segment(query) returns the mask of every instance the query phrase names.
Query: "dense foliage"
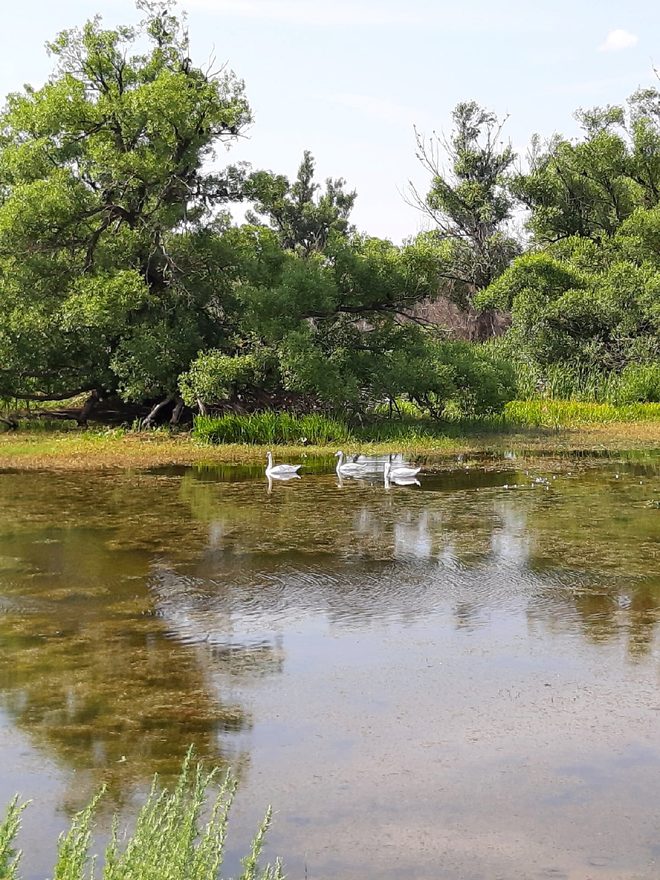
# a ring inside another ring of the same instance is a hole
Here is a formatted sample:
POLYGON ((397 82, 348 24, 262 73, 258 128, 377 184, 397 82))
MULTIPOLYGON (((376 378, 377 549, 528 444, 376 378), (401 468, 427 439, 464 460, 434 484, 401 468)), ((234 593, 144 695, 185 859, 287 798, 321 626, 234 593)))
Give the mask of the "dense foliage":
POLYGON ((247 174, 242 168, 208 171, 214 148, 235 138, 251 119, 242 84, 232 73, 203 71, 188 58, 186 33, 166 5, 143 3, 144 19, 139 27, 103 30, 98 18, 78 30, 64 32, 50 47, 59 65, 45 87, 10 96, 2 119, 0 171, 0 264, 3 316, 0 332, 0 396, 31 399, 65 398, 82 392, 158 404, 176 400, 201 410, 230 401, 247 408, 296 403, 304 407, 344 408, 355 415, 381 399, 407 395, 437 413, 454 385, 485 375, 485 386, 463 395, 470 406, 492 409, 509 396, 510 378, 495 359, 442 345, 437 328, 422 326, 415 316, 415 305, 435 294, 442 257, 437 247, 421 239, 404 247, 356 233, 348 220, 356 195, 340 180, 328 180, 323 189, 315 182, 313 157, 306 152, 295 181, 263 170, 247 174), (240 198, 254 204, 242 226, 234 226, 222 206, 240 198))
POLYGON ((89 405, 109 397, 152 407, 149 422, 160 412, 176 421, 186 406, 204 415, 210 409, 320 411, 356 421, 380 406, 408 400, 430 417, 495 413, 518 392, 550 391, 562 375, 564 394, 613 388, 623 401, 657 400, 660 368, 660 93, 648 89, 633 96, 628 107, 582 112, 583 138, 534 143, 528 172, 514 173, 514 153, 502 140, 502 123, 472 101, 457 105, 448 140, 418 138, 418 155, 430 176, 428 192, 415 198, 434 226, 402 246, 358 232, 349 219, 356 197, 342 178, 316 182, 313 156, 305 151, 296 178, 237 165, 219 168, 215 151, 230 146, 252 119, 242 83, 231 71, 202 70, 188 56, 187 34, 167 3, 139 0, 140 25, 106 30, 98 17, 79 29, 64 31, 49 47, 57 66, 46 85, 8 96, 0 124, 0 398, 54 400, 89 393, 89 405), (463 343, 448 329, 423 318, 423 306, 442 295, 462 310, 483 309, 483 338, 497 333, 496 313, 512 324, 502 340, 484 345, 463 343), (526 247, 512 231, 513 217, 525 206, 530 236, 526 247), (249 203, 243 224, 233 222, 229 207, 240 199, 249 203))
POLYGON ((0 125, 0 272, 4 316, 0 327, 0 393, 19 397, 52 398, 89 390, 118 391, 127 399, 140 399, 176 389, 178 374, 198 349, 216 340, 215 314, 222 308, 215 282, 209 279, 209 263, 218 247, 207 235, 208 217, 237 190, 237 170, 211 174, 201 168, 217 144, 236 135, 251 118, 241 83, 229 72, 213 77, 188 63, 185 35, 174 15, 145 5, 146 17, 140 27, 103 30, 97 18, 80 29, 63 32, 49 48, 59 63, 54 75, 43 88, 9 96, 0 125))
POLYGON ((512 186, 530 209, 529 226, 534 238, 529 252, 519 258, 477 298, 480 305, 509 312, 513 322, 504 342, 506 352, 528 368, 542 390, 558 375, 565 377, 562 394, 617 397, 623 402, 660 399, 660 92, 649 89, 634 94, 627 109, 618 106, 578 113, 585 134, 575 143, 556 137, 542 151, 537 142, 529 173, 519 176, 512 186))
POLYGON ((472 101, 458 104, 452 115, 454 127, 451 137, 447 140, 435 136, 429 139, 416 132, 418 159, 431 178, 428 193, 421 195, 413 188, 414 201, 432 222, 434 230, 429 236, 437 245, 444 259, 440 274, 446 291, 453 300, 463 307, 469 307, 477 293, 496 279, 520 251, 520 243, 512 232, 511 224, 515 202, 510 187, 512 170, 516 157, 510 145, 502 145, 502 124, 496 116, 472 101), (445 156, 449 164, 448 169, 442 164, 445 156))

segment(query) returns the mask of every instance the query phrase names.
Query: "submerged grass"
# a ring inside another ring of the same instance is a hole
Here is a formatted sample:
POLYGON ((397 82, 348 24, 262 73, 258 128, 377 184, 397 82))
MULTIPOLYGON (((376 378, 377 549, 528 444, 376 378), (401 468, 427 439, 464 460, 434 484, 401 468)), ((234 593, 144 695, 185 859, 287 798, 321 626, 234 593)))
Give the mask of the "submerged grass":
MULTIPOLYGON (((153 880, 218 880, 223 858, 229 814, 237 783, 229 773, 219 780, 217 771, 206 772, 199 763, 193 765, 192 755, 189 751, 174 790, 160 789, 156 777, 146 802, 139 812, 133 833, 122 844, 115 817, 111 838, 106 850, 101 874, 102 880, 153 880), (209 789, 219 784, 218 792, 209 805, 209 789), (208 819, 203 824, 202 817, 208 808, 208 819)), ((87 880, 100 875, 94 871, 95 858, 89 853, 96 812, 102 792, 72 819, 70 829, 60 836, 53 876, 54 880, 87 880)), ((14 845, 20 824, 20 813, 24 807, 15 799, 10 805, 0 828, 0 880, 18 880, 19 854, 15 853, 14 845)), ((254 838, 249 852, 242 861, 243 867, 239 880, 284 880, 280 862, 259 869, 259 862, 271 815, 270 807, 254 838)))

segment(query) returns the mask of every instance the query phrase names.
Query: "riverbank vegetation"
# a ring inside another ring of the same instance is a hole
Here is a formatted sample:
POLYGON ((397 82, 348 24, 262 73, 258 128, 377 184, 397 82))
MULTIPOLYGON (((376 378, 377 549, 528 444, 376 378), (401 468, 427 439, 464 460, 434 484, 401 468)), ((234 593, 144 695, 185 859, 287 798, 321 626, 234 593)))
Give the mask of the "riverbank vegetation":
MULTIPOLYGON (((74 816, 68 831, 61 835, 58 842, 56 862, 52 876, 61 880, 85 880, 100 876, 105 880, 156 878, 163 880, 217 880, 223 859, 229 815, 237 784, 230 774, 220 777, 217 771, 206 772, 199 764, 194 766, 189 752, 175 787, 170 791, 160 787, 156 777, 146 802, 138 814, 132 834, 120 837, 117 820, 113 824, 111 839, 105 851, 102 869, 95 872, 95 859, 90 852, 97 810, 103 791, 91 800, 88 806, 74 816), (211 789, 216 792, 211 800, 211 789)), ((21 814, 27 806, 14 799, 0 823, 0 880, 19 880, 20 854, 15 850, 16 837, 20 829, 21 814)), ((271 815, 270 808, 254 838, 249 852, 242 861, 243 869, 238 880, 280 880, 284 876, 279 863, 259 868, 259 861, 271 815)))
POLYGON ((333 463, 332 455, 339 447, 349 454, 359 453, 374 454, 402 452, 410 457, 428 460, 434 468, 456 467, 456 456, 494 456, 503 467, 502 452, 507 450, 528 456, 660 448, 660 413, 657 405, 641 404, 629 407, 561 401, 512 401, 503 415, 484 421, 441 423, 428 419, 415 422, 384 419, 367 430, 354 431, 335 419, 316 434, 299 432, 294 420, 281 424, 269 420, 267 429, 257 416, 233 416, 216 428, 215 419, 204 420, 201 438, 184 431, 173 432, 165 427, 146 432, 120 428, 91 427, 83 430, 72 421, 64 431, 59 424, 30 421, 20 424, 19 430, 0 433, 0 468, 89 470, 99 468, 143 468, 172 465, 232 463, 264 464, 266 450, 273 446, 275 455, 298 461, 318 458, 333 463), (284 427, 286 440, 278 433, 284 427))
MULTIPOLYGON (((187 34, 171 7, 139 0, 140 24, 105 30, 99 18, 57 36, 49 48, 56 66, 47 84, 8 96, 2 116, 0 143, 0 387, 6 428, 18 425, 28 405, 50 418, 108 421, 144 429, 163 422, 192 424, 196 437, 221 442, 316 443, 445 436, 447 423, 519 426, 512 413, 537 412, 533 423, 546 427, 554 410, 539 401, 562 399, 612 406, 593 411, 593 421, 612 420, 619 407, 660 401, 660 94, 653 88, 637 91, 626 106, 580 111, 581 138, 534 139, 523 171, 494 114, 469 101, 454 108, 452 134, 442 141, 417 133, 417 155, 428 175, 428 187, 409 194, 426 216, 428 229, 399 246, 354 229, 350 216, 357 194, 340 178, 317 183, 312 153, 304 152, 296 179, 239 165, 219 167, 215 151, 231 145, 253 120, 244 84, 232 71, 203 69, 190 60, 187 34), (248 209, 243 223, 234 221, 230 209, 241 201, 248 209), (75 397, 75 409, 53 406, 75 397), (524 216, 525 230, 517 230, 513 220, 524 216)), ((629 409, 625 419, 645 411, 629 409)))

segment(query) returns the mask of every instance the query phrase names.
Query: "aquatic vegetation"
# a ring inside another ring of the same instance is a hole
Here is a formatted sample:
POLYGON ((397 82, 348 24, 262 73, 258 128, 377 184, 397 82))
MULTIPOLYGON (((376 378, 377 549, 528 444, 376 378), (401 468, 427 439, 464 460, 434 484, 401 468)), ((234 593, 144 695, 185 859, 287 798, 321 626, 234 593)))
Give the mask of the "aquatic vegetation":
MULTIPOLYGON (((205 771, 200 763, 193 763, 193 755, 189 750, 176 784, 171 791, 160 787, 155 776, 148 798, 139 812, 132 835, 123 843, 115 817, 110 841, 105 851, 101 875, 104 880, 121 880, 128 877, 143 880, 156 877, 163 880, 217 880, 223 858, 229 814, 236 788, 236 780, 228 773, 218 780, 217 770, 205 771), (209 793, 212 787, 216 792, 209 805, 209 793), (202 825, 202 819, 209 807, 208 820, 202 825)), ((72 820, 69 830, 60 836, 53 876, 57 880, 85 880, 93 877, 96 857, 91 855, 90 848, 98 804, 103 794, 103 789, 72 820)), ((17 880, 20 854, 15 853, 14 842, 20 826, 20 814, 26 806, 13 799, 0 826, 0 880, 17 880)), ((271 820, 271 811, 269 807, 253 839, 250 850, 243 860, 242 880, 281 880, 283 873, 279 862, 260 868, 259 863, 266 833, 271 820)))

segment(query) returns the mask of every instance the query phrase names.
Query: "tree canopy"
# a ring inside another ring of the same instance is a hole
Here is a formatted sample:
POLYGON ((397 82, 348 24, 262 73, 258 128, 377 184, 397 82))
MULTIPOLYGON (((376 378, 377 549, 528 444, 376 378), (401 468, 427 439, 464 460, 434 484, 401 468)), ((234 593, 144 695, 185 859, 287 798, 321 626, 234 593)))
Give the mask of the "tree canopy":
POLYGON ((214 317, 222 308, 222 285, 208 284, 209 260, 216 256, 217 244, 208 240, 208 225, 220 206, 235 196, 240 175, 236 169, 210 173, 205 166, 217 147, 234 139, 251 119, 242 84, 231 72, 214 73, 195 67, 187 56, 187 39, 179 21, 162 4, 141 4, 145 17, 139 26, 104 30, 98 17, 79 29, 62 32, 49 48, 58 65, 45 86, 9 96, 0 124, 0 272, 3 302, 0 347, 2 393, 18 397, 65 397, 84 390, 118 391, 133 399, 176 390, 178 372, 215 332, 214 317))
POLYGON ((648 89, 635 93, 626 106, 577 112, 584 135, 574 142, 555 136, 542 150, 538 140, 534 141, 529 170, 512 181, 512 188, 529 208, 528 223, 532 238, 530 251, 517 260, 476 299, 481 307, 501 309, 511 314, 512 326, 503 343, 509 355, 530 367, 541 385, 558 368, 578 378, 564 387, 567 394, 579 387, 579 375, 606 378, 621 376, 620 396, 628 400, 660 400, 660 91, 648 89))
POLYGON ((515 206, 509 184, 515 157, 511 146, 502 142, 503 123, 493 114, 472 101, 459 103, 452 113, 454 127, 450 137, 445 139, 434 136, 429 139, 416 132, 418 159, 431 178, 428 191, 424 196, 413 189, 413 200, 431 220, 444 257, 442 276, 452 299, 464 307, 471 305, 476 294, 496 279, 520 251, 520 244, 509 228, 515 206))
POLYGON ((176 420, 185 405, 204 413, 211 406, 321 408, 358 418, 383 402, 406 398, 431 416, 493 412, 515 393, 514 368, 532 373, 539 386, 556 367, 630 377, 629 394, 648 399, 657 396, 660 328, 660 93, 650 88, 634 94, 627 106, 581 111, 582 137, 533 142, 527 170, 521 172, 497 116, 471 101, 456 106, 449 139, 417 137, 417 155, 431 178, 426 193, 414 196, 433 226, 401 246, 357 230, 350 219, 357 195, 341 177, 317 182, 313 155, 305 150, 296 178, 221 160, 253 120, 242 81, 229 69, 202 68, 190 58, 187 32, 168 1, 139 0, 140 23, 107 30, 98 16, 77 29, 64 31, 48 46, 55 66, 48 83, 7 96, 0 123, 0 397, 51 401, 87 392, 93 400, 113 396, 158 410, 169 404, 176 420), (497 344, 474 345, 423 317, 423 304, 447 295, 460 310, 504 313, 512 326, 497 344), (522 211, 527 213, 528 241, 512 231, 522 211), (231 217, 236 202, 248 205, 242 224, 231 217))

